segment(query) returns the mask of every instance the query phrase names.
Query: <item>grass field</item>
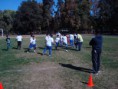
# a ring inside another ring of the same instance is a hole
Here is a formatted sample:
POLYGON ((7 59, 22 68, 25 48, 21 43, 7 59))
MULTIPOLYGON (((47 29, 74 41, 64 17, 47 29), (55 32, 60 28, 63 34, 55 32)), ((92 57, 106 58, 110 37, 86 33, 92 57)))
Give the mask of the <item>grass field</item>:
MULTIPOLYGON (((29 44, 29 39, 28 37, 23 39, 22 49, 17 51, 16 46, 16 42, 15 38, 11 38, 12 43, 11 44, 11 49, 8 51, 6 51, 6 47, 5 38, 0 38, 0 81, 2 82, 5 89, 89 89, 86 84, 88 80, 92 66, 91 59, 91 48, 88 44, 92 36, 90 35, 83 35, 84 43, 83 42, 83 47, 81 52, 77 51, 70 47, 68 52, 66 52, 63 48, 59 48, 59 50, 55 50, 53 47, 53 53, 52 57, 50 57, 46 55, 42 56, 41 54, 43 50, 44 46, 44 37, 42 36, 37 37, 37 53, 32 53, 34 52, 28 53, 24 52, 27 48, 29 44)), ((95 85, 92 89, 118 89, 118 37, 116 36, 104 36, 103 50, 102 54, 101 63, 101 73, 98 75, 93 75, 93 81, 95 85)))

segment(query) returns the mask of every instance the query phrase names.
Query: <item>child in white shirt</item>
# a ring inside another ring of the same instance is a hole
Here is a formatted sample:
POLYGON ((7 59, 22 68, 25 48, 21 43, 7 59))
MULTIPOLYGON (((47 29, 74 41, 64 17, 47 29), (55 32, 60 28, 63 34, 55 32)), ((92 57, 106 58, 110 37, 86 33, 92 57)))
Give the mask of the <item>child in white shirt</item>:
POLYGON ((68 44, 66 35, 64 35, 63 38, 63 45, 65 45, 65 48, 68 53, 67 47, 68 49, 68 44))
POLYGON ((60 38, 58 34, 55 40, 56 45, 55 48, 57 51, 57 48, 59 45, 60 38))
POLYGON ((30 40, 30 44, 28 50, 29 52, 33 47, 35 53, 36 51, 35 52, 36 48, 36 40, 35 36, 31 36, 30 40))
POLYGON ((17 49, 19 49, 20 51, 22 43, 22 39, 23 39, 21 35, 18 34, 17 38, 16 36, 17 42, 17 49))
POLYGON ((44 50, 43 51, 43 56, 46 52, 48 48, 49 51, 49 56, 52 56, 52 45, 54 41, 52 37, 48 34, 45 38, 46 44, 46 46, 44 50))

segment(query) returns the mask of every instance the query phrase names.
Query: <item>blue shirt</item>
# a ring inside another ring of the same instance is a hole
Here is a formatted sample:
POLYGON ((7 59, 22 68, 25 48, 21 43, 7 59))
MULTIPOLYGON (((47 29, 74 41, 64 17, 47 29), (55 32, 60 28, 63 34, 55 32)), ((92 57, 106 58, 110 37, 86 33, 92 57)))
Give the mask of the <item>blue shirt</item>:
POLYGON ((93 38, 91 40, 89 44, 90 45, 91 45, 93 50, 102 50, 103 37, 100 35, 98 35, 93 38))

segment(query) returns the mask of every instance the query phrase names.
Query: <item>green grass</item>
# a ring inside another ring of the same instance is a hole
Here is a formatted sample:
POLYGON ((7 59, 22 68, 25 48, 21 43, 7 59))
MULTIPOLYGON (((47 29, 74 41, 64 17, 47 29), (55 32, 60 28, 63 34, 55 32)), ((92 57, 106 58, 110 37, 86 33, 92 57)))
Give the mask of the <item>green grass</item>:
MULTIPOLYGON (((21 71, 21 72, 18 70, 22 70, 26 67, 27 67, 33 63, 34 65, 37 64, 40 66, 42 64, 49 63, 53 63, 56 65, 60 66, 62 69, 58 70, 58 75, 57 79, 60 79, 62 88, 65 89, 88 89, 85 83, 82 82, 88 82, 89 73, 85 72, 81 70, 77 70, 65 67, 63 67, 58 63, 66 64, 64 65, 68 64, 78 67, 90 69, 92 68, 91 57, 91 47, 88 45, 90 40, 92 36, 88 35, 83 35, 84 42, 83 44, 82 51, 80 52, 73 50, 73 48, 69 49, 69 52, 65 52, 65 50, 61 48, 58 49, 60 49, 59 51, 53 50, 53 55, 51 58, 45 55, 43 56, 40 55, 40 53, 42 53, 44 47, 44 37, 40 36, 41 37, 37 37, 37 54, 35 53, 28 53, 24 52, 27 47, 28 49, 29 42, 29 38, 24 38, 23 40, 22 49, 20 50, 15 49, 17 44, 15 38, 11 38, 11 47, 9 51, 6 51, 6 46, 5 39, 0 39, 0 80, 3 84, 5 88, 6 89, 27 89, 26 86, 27 84, 28 83, 23 81, 23 77, 27 74, 21 71), (22 85, 22 88, 19 87, 22 85)), ((102 72, 101 74, 97 76, 93 75, 93 80, 95 84, 95 89, 117 89, 118 81, 118 72, 117 74, 118 68, 118 54, 117 56, 118 50, 118 37, 116 36, 104 36, 103 49, 101 60, 101 68, 102 72)), ((47 86, 47 87, 47 88, 38 88, 41 89, 48 89, 48 87, 50 85, 44 83, 43 86, 47 86)), ((30 78, 30 76, 27 76, 27 78, 30 78)), ((44 77, 43 74, 42 77, 44 77)))

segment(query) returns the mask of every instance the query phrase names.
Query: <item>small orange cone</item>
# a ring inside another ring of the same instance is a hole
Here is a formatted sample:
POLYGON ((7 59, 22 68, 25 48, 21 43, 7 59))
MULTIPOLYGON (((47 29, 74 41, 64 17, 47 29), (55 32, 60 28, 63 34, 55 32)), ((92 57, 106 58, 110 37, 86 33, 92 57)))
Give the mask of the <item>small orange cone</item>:
POLYGON ((0 83, 0 89, 3 89, 3 86, 1 82, 0 83))
POLYGON ((86 84, 90 87, 93 87, 94 86, 92 78, 92 74, 91 73, 89 77, 88 84, 86 84))

